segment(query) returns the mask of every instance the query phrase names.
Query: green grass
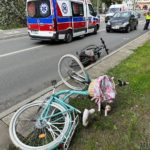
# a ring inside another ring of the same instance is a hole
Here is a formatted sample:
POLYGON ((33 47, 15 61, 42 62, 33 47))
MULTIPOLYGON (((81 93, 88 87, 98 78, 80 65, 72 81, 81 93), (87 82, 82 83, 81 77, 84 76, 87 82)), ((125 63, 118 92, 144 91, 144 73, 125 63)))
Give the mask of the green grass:
MULTIPOLYGON (((129 85, 125 87, 117 87, 117 95, 115 104, 112 111, 108 117, 104 117, 104 115, 96 114, 91 118, 91 122, 87 128, 82 127, 81 120, 70 146, 70 150, 131 150, 150 150, 150 41, 143 46, 138 48, 135 53, 116 67, 108 72, 109 76, 114 76, 116 80, 119 79, 129 81, 129 85)), ((80 97, 75 99, 71 100, 71 104, 83 111, 85 107, 86 108, 92 108, 97 106, 87 98, 80 97)))

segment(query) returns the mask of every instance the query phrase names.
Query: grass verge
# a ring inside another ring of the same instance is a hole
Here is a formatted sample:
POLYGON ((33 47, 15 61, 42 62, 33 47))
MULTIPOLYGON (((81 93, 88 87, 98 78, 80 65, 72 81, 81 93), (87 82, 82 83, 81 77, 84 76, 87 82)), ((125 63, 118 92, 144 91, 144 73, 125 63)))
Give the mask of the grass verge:
MULTIPOLYGON (((150 41, 143 46, 136 49, 134 54, 117 66, 113 69, 108 72, 107 74, 116 78, 114 79, 122 79, 130 82, 129 86, 123 87, 117 87, 117 95, 115 103, 112 111, 108 117, 104 117, 104 115, 96 114, 91 118, 91 122, 87 128, 82 127, 81 120, 79 124, 70 146, 70 150, 142 150, 142 149, 146 150, 150 150, 150 41)), ((71 104, 76 107, 83 111, 85 107, 86 108, 91 108, 96 107, 94 103, 90 101, 90 99, 86 97, 80 97, 80 99, 75 99, 71 100, 71 104)))

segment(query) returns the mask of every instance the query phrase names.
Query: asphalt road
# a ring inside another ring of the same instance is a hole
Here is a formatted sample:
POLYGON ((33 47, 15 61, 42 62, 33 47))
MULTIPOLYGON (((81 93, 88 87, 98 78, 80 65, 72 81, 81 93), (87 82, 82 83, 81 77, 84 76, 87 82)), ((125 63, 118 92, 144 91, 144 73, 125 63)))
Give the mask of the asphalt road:
MULTIPOLYGON (((129 33, 106 33, 105 28, 105 24, 102 24, 101 28, 97 35, 89 35, 82 39, 77 37, 73 42, 68 44, 61 42, 54 43, 48 42, 43 42, 30 40, 29 36, 16 38, 5 40, 1 40, 0 43, 0 102, 0 112, 1 112, 8 108, 38 92, 50 86, 50 81, 53 79, 61 80, 60 79, 57 72, 57 64, 61 56, 67 53, 75 54, 75 52, 81 49, 90 44, 95 44, 99 45, 100 43, 99 37, 102 37, 105 41, 107 46, 110 50, 110 52, 115 50, 125 44, 146 32, 147 31, 143 31, 143 25, 144 21, 139 21, 138 31, 133 31, 129 33)), ((105 55, 105 53, 102 54, 105 55)))

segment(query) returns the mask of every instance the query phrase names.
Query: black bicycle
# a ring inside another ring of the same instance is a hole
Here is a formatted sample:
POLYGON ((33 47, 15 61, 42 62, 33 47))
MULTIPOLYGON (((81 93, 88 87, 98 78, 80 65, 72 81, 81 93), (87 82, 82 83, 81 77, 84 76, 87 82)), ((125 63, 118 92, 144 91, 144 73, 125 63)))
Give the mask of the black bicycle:
POLYGON ((107 54, 109 54, 109 50, 106 46, 105 41, 101 38, 100 37, 101 45, 96 45, 92 44, 94 45, 89 45, 82 49, 80 53, 78 52, 76 53, 79 58, 79 59, 83 65, 83 66, 87 66, 97 61, 100 57, 103 50, 105 50, 107 54))

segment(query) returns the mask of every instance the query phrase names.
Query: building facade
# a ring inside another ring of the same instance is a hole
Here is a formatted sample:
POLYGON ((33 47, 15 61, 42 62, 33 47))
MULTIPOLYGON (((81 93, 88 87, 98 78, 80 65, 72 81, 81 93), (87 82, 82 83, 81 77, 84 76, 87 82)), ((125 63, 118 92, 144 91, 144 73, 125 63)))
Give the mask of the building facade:
POLYGON ((139 7, 141 9, 150 9, 150 0, 136 0, 136 7, 139 7))

